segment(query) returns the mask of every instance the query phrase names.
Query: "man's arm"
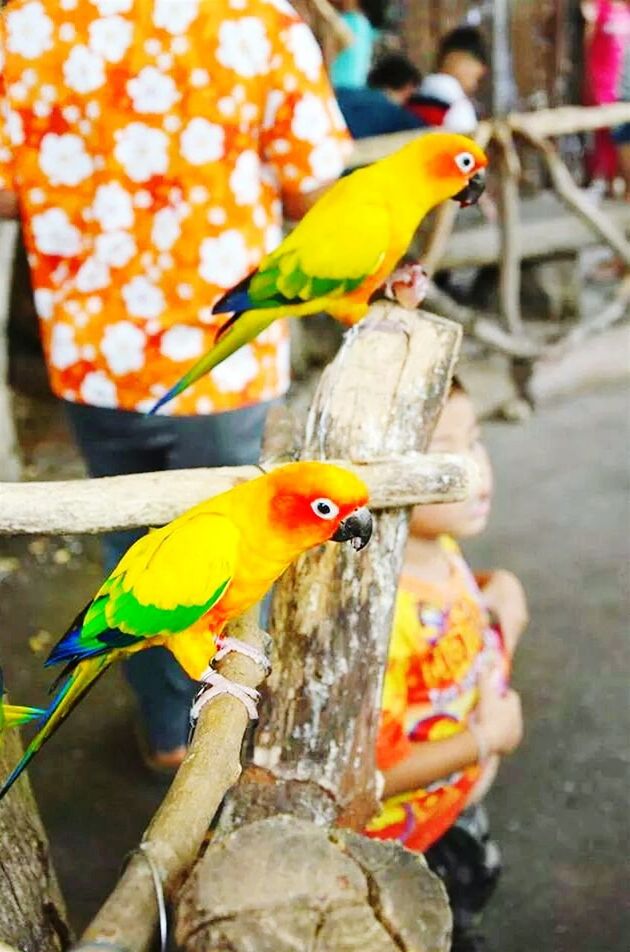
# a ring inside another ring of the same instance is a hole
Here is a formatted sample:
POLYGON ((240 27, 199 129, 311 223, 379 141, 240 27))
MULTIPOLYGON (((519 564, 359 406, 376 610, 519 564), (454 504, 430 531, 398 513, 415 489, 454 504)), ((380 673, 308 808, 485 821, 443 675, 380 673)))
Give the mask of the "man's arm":
POLYGON ((15 219, 19 218, 19 206, 17 197, 14 192, 4 189, 0 189, 0 219, 15 219))

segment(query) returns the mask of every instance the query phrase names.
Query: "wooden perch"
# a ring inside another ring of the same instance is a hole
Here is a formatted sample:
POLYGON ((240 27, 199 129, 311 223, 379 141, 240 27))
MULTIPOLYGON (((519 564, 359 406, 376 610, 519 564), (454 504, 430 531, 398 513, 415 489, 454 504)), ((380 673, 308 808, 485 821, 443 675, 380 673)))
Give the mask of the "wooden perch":
MULTIPOLYGON (((159 873, 167 897, 193 862, 208 831, 209 825, 226 793, 240 775, 240 752, 248 717, 243 705, 235 698, 222 696, 203 707, 189 751, 158 811, 153 818, 142 839, 143 849, 148 852, 159 873)), ((80 948, 83 952, 104 942, 118 945, 127 952, 144 952, 149 949, 157 923, 156 896, 150 868, 142 854, 135 852, 113 892, 83 935, 80 948)), ((261 681, 265 672, 246 656, 231 654, 216 667, 225 676, 254 689, 261 681)), ((257 609, 230 626, 230 634, 264 651, 264 634, 257 626, 257 609)))
POLYGON ((521 265, 522 256, 520 236, 519 181, 520 168, 511 133, 505 125, 497 123, 495 128, 496 138, 501 147, 499 194, 500 251, 499 300, 501 314, 510 332, 515 335, 523 336, 523 327, 520 310, 521 265))
MULTIPOLYGON (((260 476, 260 470, 253 466, 200 469, 137 474, 86 480, 13 484, 0 484, 0 534, 39 533, 97 533, 113 529, 164 524, 202 500, 229 489, 238 482, 260 476)), ((473 473, 463 458, 445 454, 407 454, 403 457, 391 457, 369 465, 351 465, 344 461, 339 463, 358 473, 369 485, 373 508, 443 501, 454 501, 466 498, 473 473)))
POLYGON ((553 185, 560 199, 622 258, 626 267, 630 267, 630 245, 623 233, 584 191, 577 186, 569 170, 552 144, 527 132, 527 140, 542 153, 548 168, 553 185))
POLYGON ((593 107, 569 106, 541 110, 525 113, 512 113, 507 116, 507 122, 513 132, 539 138, 559 136, 591 131, 601 128, 610 128, 630 121, 630 103, 620 103, 622 102, 593 107))
MULTIPOLYGON (((407 512, 388 508, 377 515, 374 539, 361 555, 331 547, 308 552, 291 567, 274 589, 271 629, 277 654, 269 684, 272 693, 262 709, 254 756, 256 767, 247 771, 222 815, 222 829, 284 810, 322 824, 342 820, 358 830, 374 810, 372 782, 378 708, 395 593, 406 535, 407 512)), ((461 337, 461 329, 450 322, 380 302, 345 340, 340 352, 323 374, 311 408, 303 456, 334 459, 342 450, 352 458, 377 459, 384 454, 410 453, 425 448, 442 405, 461 337)))

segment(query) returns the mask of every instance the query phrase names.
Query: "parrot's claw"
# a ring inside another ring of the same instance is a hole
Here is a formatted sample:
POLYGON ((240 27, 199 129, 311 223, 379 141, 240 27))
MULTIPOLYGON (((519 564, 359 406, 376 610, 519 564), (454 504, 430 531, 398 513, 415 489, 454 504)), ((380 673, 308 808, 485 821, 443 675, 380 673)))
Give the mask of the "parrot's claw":
POLYGON ((260 695, 258 691, 245 685, 232 681, 217 672, 210 666, 204 673, 200 679, 204 685, 195 698, 190 713, 191 724, 195 724, 203 707, 216 697, 223 695, 229 695, 239 700, 245 707, 250 718, 254 720, 258 718, 257 703, 260 695))
POLYGON ((248 643, 233 637, 228 636, 226 637, 220 637, 216 639, 217 652, 214 657, 215 662, 225 658, 229 653, 234 652, 244 655, 250 659, 267 673, 271 670, 271 664, 265 652, 248 643))

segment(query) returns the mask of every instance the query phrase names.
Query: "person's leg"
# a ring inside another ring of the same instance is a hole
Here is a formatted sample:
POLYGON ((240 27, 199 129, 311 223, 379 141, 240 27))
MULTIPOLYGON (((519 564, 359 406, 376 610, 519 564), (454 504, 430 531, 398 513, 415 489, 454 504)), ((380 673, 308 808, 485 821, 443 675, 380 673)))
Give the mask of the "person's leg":
POLYGON ((441 878, 446 888, 453 915, 453 937, 452 952, 487 952, 488 945, 479 927, 481 914, 495 891, 501 872, 501 860, 498 846, 490 837, 487 814, 482 804, 475 804, 464 811, 453 826, 424 853, 429 868, 441 878))
MULTIPOLYGON (((170 419, 67 403, 67 412, 91 476, 95 477, 164 470, 173 440, 170 419)), ((188 711, 197 685, 185 673, 172 655, 164 648, 158 647, 145 650, 133 656, 124 663, 125 674, 139 704, 147 748, 147 759, 152 765, 168 767, 175 752, 175 765, 180 762, 184 752, 189 728, 188 711)), ((145 533, 144 529, 110 532, 103 537, 105 571, 110 573, 130 545, 145 533)))

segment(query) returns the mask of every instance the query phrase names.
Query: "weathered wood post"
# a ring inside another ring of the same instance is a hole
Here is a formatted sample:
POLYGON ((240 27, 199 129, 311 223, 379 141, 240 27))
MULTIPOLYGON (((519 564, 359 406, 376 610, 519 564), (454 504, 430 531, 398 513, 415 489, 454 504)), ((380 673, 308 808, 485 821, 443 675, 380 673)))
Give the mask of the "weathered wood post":
MULTIPOLYGON (((216 839, 192 873, 180 897, 176 938, 186 952, 224 948, 268 950, 337 949, 386 952, 396 949, 438 952, 448 949, 449 913, 440 884, 427 872, 422 860, 393 845, 367 841, 349 832, 325 830, 337 824, 360 830, 375 810, 374 756, 379 704, 395 593, 406 537, 408 511, 398 508, 378 513, 373 541, 361 555, 331 544, 306 554, 283 576, 274 593, 271 626, 275 649, 269 696, 262 708, 251 766, 227 802, 216 839)), ((452 322, 381 303, 346 338, 342 349, 323 375, 310 412, 302 454, 306 458, 344 458, 357 463, 425 450, 444 399, 461 336, 461 329, 452 322)))
MULTIPOLYGON (((70 935, 64 906, 50 859, 47 839, 33 797, 28 779, 24 777, 18 782, 11 795, 0 803, 0 948, 4 942, 23 952, 61 952, 68 947, 70 935)), ((18 733, 12 731, 0 735, 0 775, 4 777, 19 758, 21 751, 18 733)))

